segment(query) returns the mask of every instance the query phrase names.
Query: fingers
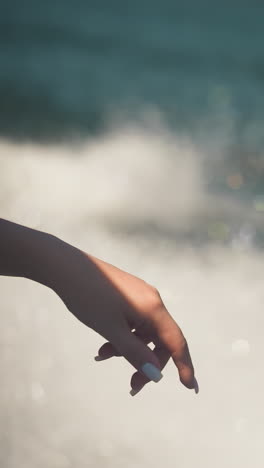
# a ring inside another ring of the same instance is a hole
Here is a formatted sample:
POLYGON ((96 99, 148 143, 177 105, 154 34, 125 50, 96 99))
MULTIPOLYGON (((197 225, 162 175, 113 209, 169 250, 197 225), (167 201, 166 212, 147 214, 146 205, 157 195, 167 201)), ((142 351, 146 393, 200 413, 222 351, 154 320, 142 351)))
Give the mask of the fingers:
MULTIPOLYGON (((98 356, 94 357, 96 361, 103 361, 115 356, 121 356, 120 352, 118 352, 114 346, 109 342, 107 342, 101 346, 98 352, 98 356)), ((142 372, 136 372, 131 379, 131 384, 132 390, 131 388, 130 394, 133 396, 139 392, 150 380, 150 379, 145 376, 142 372)), ((167 363, 170 357, 169 352, 163 348, 162 349, 160 345, 155 347, 153 351, 159 360, 161 369, 163 369, 167 363)), ((133 332, 133 334, 137 336, 146 344, 150 343, 153 340, 147 336, 143 336, 140 331, 133 332)))
MULTIPOLYGON (((124 356, 141 374, 146 377, 148 381, 150 380, 157 382, 163 377, 160 370, 161 366, 157 355, 144 343, 142 339, 138 337, 136 333, 131 332, 128 326, 123 326, 119 334, 115 334, 111 342, 103 344, 99 351, 99 355, 94 359, 99 360, 107 359, 113 356, 120 355, 124 356)), ((149 338, 145 338, 144 341, 149 342, 149 338)))
MULTIPOLYGON (((131 388, 130 394, 133 396, 137 394, 149 381, 149 379, 137 371, 136 373, 134 373, 131 379, 131 388)), ((156 346, 153 351, 159 360, 161 368, 161 370, 165 367, 170 358, 170 353, 164 348, 159 347, 161 346, 156 346)))
POLYGON ((99 349, 98 356, 94 359, 98 361, 108 359, 114 356, 124 356, 138 371, 131 377, 132 396, 139 392, 150 380, 157 381, 161 379, 162 375, 160 371, 165 367, 171 356, 179 372, 180 380, 184 386, 190 389, 194 389, 197 394, 199 391, 199 387, 194 375, 194 369, 187 342, 181 330, 164 306, 161 312, 152 323, 151 331, 141 330, 131 332, 129 327, 123 327, 119 334, 109 342, 106 343, 99 349), (146 345, 151 342, 157 343, 153 351, 146 345))
POLYGON ((108 359, 115 356, 122 356, 110 342, 106 342, 108 343, 103 344, 98 351, 98 357, 97 355, 94 359, 97 361, 100 361, 108 359))
POLYGON ((175 364, 178 370, 180 379, 183 385, 190 389, 195 389, 196 393, 198 393, 198 384, 194 375, 194 369, 191 358, 187 342, 181 330, 165 308, 164 309, 155 320, 155 329, 158 337, 163 346, 169 353, 172 357, 175 364))
MULTIPOLYGON (((112 343, 108 342, 106 342, 100 347, 98 351, 98 355, 94 359, 97 361, 101 361, 109 359, 113 357, 120 356, 121 356, 120 352, 116 349, 112 343)), ((132 332, 132 333, 141 338, 142 341, 146 344, 150 343, 151 339, 148 337, 143 335, 137 331, 132 332)))

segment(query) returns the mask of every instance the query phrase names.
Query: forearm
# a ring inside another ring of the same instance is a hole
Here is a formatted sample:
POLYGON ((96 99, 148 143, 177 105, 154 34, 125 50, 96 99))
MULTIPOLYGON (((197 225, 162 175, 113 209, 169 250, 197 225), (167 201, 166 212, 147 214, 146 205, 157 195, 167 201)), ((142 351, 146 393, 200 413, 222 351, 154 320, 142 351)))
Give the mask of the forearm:
POLYGON ((56 251, 55 244, 60 242, 55 237, 43 232, 28 228, 15 223, 10 222, 0 218, 0 275, 6 276, 23 277, 39 282, 47 286, 51 287, 50 280, 53 267, 52 262, 56 263, 56 251))

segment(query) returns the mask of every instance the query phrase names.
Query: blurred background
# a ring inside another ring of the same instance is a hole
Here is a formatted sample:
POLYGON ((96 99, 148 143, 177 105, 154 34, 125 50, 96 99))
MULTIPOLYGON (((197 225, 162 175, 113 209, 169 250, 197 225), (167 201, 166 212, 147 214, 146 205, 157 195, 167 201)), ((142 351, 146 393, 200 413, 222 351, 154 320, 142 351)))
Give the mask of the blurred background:
POLYGON ((0 465, 4 468, 142 468, 175 467, 262 468, 264 460, 263 445, 263 330, 264 154, 263 150, 264 94, 264 7, 261 1, 228 2, 151 0, 129 2, 76 0, 30 1, 2 0, 0 4, 0 200, 1 216, 53 234, 156 285, 171 313, 182 327, 189 342, 201 390, 198 397, 180 386, 173 364, 169 363, 159 385, 151 384, 133 399, 129 394, 132 368, 120 359, 98 364, 92 360, 103 340, 74 319, 55 295, 41 286, 21 279, 1 278, 0 386, 0 465))

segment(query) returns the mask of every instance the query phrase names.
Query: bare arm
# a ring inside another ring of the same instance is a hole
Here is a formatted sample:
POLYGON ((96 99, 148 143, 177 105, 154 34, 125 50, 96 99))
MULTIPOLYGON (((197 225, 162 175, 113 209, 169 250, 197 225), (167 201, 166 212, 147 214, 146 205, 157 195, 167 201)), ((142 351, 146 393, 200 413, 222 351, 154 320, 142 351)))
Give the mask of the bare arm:
POLYGON ((191 388, 198 392, 198 385, 194 375, 194 370, 187 343, 182 332, 165 307, 157 290, 146 282, 82 251, 49 234, 32 229, 4 220, 0 218, 0 275, 22 277, 36 281, 53 289, 59 296, 71 312, 82 322, 104 337, 107 341, 100 349, 96 360, 103 360, 116 356, 124 356, 137 370, 131 378, 132 396, 151 380, 157 382, 162 378, 161 371, 172 356, 179 373, 180 380, 187 388, 191 388), (146 345, 152 342, 156 345, 153 351, 146 345))
POLYGON ((48 273, 48 265, 52 243, 52 236, 47 234, 0 218, 0 275, 19 277, 23 277, 49 285, 50 279, 48 273))

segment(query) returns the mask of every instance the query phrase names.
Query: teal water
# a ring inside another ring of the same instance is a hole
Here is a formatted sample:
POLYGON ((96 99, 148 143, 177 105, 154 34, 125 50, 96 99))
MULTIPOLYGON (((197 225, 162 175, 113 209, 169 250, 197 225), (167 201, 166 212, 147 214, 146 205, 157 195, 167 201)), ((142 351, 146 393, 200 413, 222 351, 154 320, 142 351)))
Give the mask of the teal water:
POLYGON ((227 2, 191 1, 183 2, 168 0, 162 2, 145 0, 126 3, 121 1, 93 3, 85 0, 69 1, 51 1, 29 0, 22 2, 13 0, 0 2, 0 70, 1 134, 13 137, 41 139, 55 139, 71 135, 96 133, 107 127, 116 115, 136 120, 146 108, 158 110, 167 124, 178 132, 210 133, 214 124, 216 128, 231 119, 234 142, 244 147, 261 149, 263 144, 264 90, 264 35, 263 31, 264 7, 261 1, 227 2))

